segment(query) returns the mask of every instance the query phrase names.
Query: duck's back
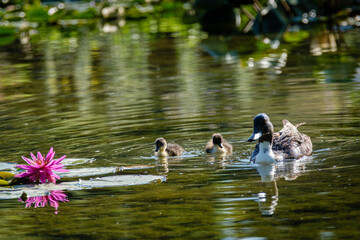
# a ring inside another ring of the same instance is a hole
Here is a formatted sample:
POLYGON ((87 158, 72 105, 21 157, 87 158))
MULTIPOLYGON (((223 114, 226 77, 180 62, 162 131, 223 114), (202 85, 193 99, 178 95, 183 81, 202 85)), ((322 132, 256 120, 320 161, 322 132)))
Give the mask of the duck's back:
POLYGON ((167 150, 169 156, 178 156, 182 155, 185 150, 179 145, 174 143, 169 143, 166 149, 166 152, 167 150))
POLYGON ((273 141, 273 145, 272 149, 277 153, 281 155, 285 159, 296 159, 300 158, 304 156, 308 156, 312 154, 312 143, 310 137, 305 134, 299 132, 297 128, 303 124, 299 124, 295 126, 285 119, 283 122, 283 128, 279 132, 275 133, 273 141))

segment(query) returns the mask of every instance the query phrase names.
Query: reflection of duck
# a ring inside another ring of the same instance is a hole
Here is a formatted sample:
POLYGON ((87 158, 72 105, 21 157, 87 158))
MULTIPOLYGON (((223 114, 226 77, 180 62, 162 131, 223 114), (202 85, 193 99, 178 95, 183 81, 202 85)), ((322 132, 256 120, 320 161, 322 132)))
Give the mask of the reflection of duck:
POLYGON ((180 145, 173 143, 169 143, 168 145, 165 139, 161 137, 161 138, 156 139, 155 143, 156 147, 155 152, 155 156, 165 157, 168 156, 181 156, 184 151, 184 150, 180 145))
POLYGON ((275 213, 276 207, 278 204, 279 198, 279 194, 277 186, 276 181, 271 181, 263 183, 262 184, 262 188, 261 192, 258 193, 258 199, 259 209, 263 216, 271 216, 275 213))
POLYGON ((211 139, 207 142, 205 150, 208 153, 224 153, 224 154, 233 152, 232 151, 232 145, 226 141, 220 133, 214 133, 211 139))
POLYGON ((288 120, 283 120, 283 129, 274 134, 273 127, 269 117, 264 113, 260 113, 254 119, 254 130, 252 136, 247 140, 251 142, 257 140, 259 141, 252 154, 250 160, 259 164, 270 163, 287 159, 298 159, 302 157, 311 155, 312 151, 312 143, 310 137, 301 133, 296 129, 304 123, 299 124, 295 126, 291 124, 288 120))

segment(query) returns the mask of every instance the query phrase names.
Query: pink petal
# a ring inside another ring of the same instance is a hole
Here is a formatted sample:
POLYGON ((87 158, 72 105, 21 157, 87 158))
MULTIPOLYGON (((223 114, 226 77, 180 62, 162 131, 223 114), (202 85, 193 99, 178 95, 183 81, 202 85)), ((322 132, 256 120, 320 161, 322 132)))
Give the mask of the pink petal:
POLYGON ((54 160, 53 159, 54 164, 57 164, 64 160, 66 157, 66 155, 62 156, 61 158, 54 160))
POLYGON ((58 201, 54 200, 53 200, 48 201, 50 202, 50 206, 54 207, 56 210, 58 209, 59 205, 58 201))
POLYGON ((36 165, 36 163, 30 159, 26 158, 27 157, 22 156, 23 160, 24 160, 30 165, 34 165, 32 166, 36 165))
POLYGON ((50 159, 48 158, 53 154, 54 150, 53 152, 53 148, 52 146, 46 156, 46 159, 50 159))
POLYGON ((29 177, 31 181, 36 182, 39 180, 39 172, 36 172, 36 173, 32 175, 29 177))
POLYGON ((39 171, 39 178, 41 183, 45 183, 46 181, 46 173, 42 171, 39 171))
POLYGON ((43 163, 43 159, 44 160, 42 155, 39 151, 37 154, 37 159, 42 161, 43 163))
POLYGON ((31 152, 30 151, 30 155, 33 161, 36 162, 37 160, 37 159, 33 153, 31 152))
POLYGON ((48 175, 48 180, 53 183, 56 183, 56 179, 51 175, 49 177, 48 175))
POLYGON ((41 203, 41 207, 45 207, 46 204, 47 206, 48 199, 47 201, 47 196, 43 196, 39 198, 42 200, 38 201, 41 203))
POLYGON ((33 166, 27 165, 17 165, 14 167, 26 170, 32 170, 35 168, 33 166))
POLYGON ((28 172, 25 172, 18 174, 13 177, 19 178, 22 178, 31 176, 33 174, 29 174, 28 172))
POLYGON ((53 152, 48 161, 50 161, 48 162, 52 161, 55 155, 55 152, 53 152))
POLYGON ((48 165, 48 167, 52 169, 56 169, 63 168, 66 166, 62 164, 60 162, 59 164, 55 164, 49 167, 48 165))
POLYGON ((60 177, 54 173, 53 172, 51 176, 57 179, 60 179, 60 177))

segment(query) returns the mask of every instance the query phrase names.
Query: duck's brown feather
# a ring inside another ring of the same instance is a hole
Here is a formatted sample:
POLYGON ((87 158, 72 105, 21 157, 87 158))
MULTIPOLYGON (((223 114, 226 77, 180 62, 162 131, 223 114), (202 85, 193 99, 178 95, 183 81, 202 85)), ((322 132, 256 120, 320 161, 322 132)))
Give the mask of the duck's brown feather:
MULTIPOLYGON (((275 158, 276 160, 283 159, 298 159, 304 156, 308 156, 312 154, 312 143, 310 137, 305 134, 299 132, 297 128, 298 127, 306 123, 302 123, 295 125, 295 126, 285 119, 283 122, 283 128, 278 132, 274 133, 273 140, 273 144, 272 148, 274 152, 275 158)), ((255 145, 255 149, 252 154, 250 160, 254 161, 259 151, 259 143, 255 145)))
POLYGON ((166 152, 167 152, 169 156, 178 156, 182 155, 185 150, 179 145, 174 143, 170 143, 167 145, 166 152))

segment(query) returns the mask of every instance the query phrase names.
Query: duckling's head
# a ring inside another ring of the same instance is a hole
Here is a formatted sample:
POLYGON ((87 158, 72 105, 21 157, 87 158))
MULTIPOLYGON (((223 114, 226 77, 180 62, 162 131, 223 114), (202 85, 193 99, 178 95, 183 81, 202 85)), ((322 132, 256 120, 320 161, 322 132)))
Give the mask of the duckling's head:
POLYGON ((223 148, 223 136, 219 133, 214 133, 212 137, 213 144, 219 146, 221 148, 223 148))
POLYGON ((250 142, 256 141, 259 140, 260 142, 263 141, 267 141, 272 142, 273 128, 273 126, 271 122, 270 123, 270 119, 265 113, 261 113, 257 115, 256 115, 254 119, 254 126, 253 133, 248 140, 250 142))
POLYGON ((167 143, 165 139, 161 137, 159 139, 158 137, 155 141, 155 145, 156 147, 155 152, 161 151, 165 151, 165 150, 167 147, 167 143))

